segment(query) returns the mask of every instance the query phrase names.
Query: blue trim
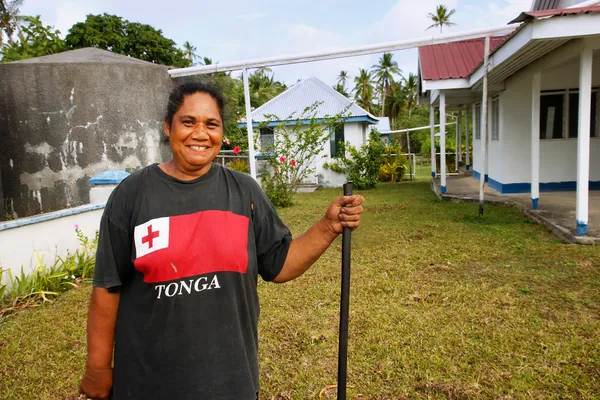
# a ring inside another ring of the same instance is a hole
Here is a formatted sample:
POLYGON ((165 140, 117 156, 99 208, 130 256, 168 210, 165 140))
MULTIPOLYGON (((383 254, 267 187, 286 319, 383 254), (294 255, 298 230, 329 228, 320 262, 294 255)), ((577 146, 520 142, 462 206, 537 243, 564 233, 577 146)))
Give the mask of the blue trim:
MULTIPOLYGON (((527 182, 523 183, 512 183, 504 184, 493 179, 489 179, 489 186, 498 192, 504 194, 531 193, 531 184, 527 182)), ((577 185, 576 181, 568 181, 566 182, 550 182, 540 183, 539 192, 569 191, 576 191, 577 185)), ((590 181, 588 186, 589 190, 600 190, 600 181, 590 181)), ((475 177, 475 170, 472 175, 475 177)))
POLYGON ((539 199, 540 198, 534 198, 536 199, 532 199, 532 207, 534 210, 538 209, 539 199))
POLYGON ((432 170, 431 175, 434 179, 436 177, 436 173, 437 172, 433 171, 432 170))
MULTIPOLYGON (((367 122, 371 124, 377 124, 379 121, 369 116, 356 116, 352 117, 349 117, 341 120, 345 123, 354 122, 367 122)), ((271 127, 275 127, 281 125, 295 125, 299 120, 283 120, 281 121, 271 121, 267 124, 262 126, 271 127)), ((313 119, 300 119, 301 124, 305 125, 310 123, 313 119)), ((332 118, 318 118, 314 121, 320 124, 320 122, 329 120, 332 118)), ((247 126, 245 122, 238 123, 238 128, 243 128, 247 126)), ((253 127, 259 127, 262 123, 253 121, 253 127)))
POLYGON ((10 221, 2 222, 0 224, 0 231, 11 229, 34 224, 51 220, 60 218, 79 214, 104 208, 107 203, 99 203, 97 204, 90 204, 82 206, 60 210, 59 211, 51 212, 30 217, 22 218, 10 221))
POLYGON ((466 165, 466 170, 469 171, 471 167, 470 165, 466 165))
POLYGON ((444 194, 445 194, 447 190, 446 187, 447 186, 441 186, 441 193, 444 194))
MULTIPOLYGON (((474 170, 473 169, 472 177, 479 181, 480 179, 480 173, 478 171, 474 170)), ((486 173, 485 178, 485 182, 487 182, 489 181, 489 177, 486 173)))
POLYGON ((578 235, 582 236, 587 234, 588 230, 587 229, 587 224, 580 221, 577 221, 577 228, 576 230, 578 235))
POLYGON ((120 170, 106 170, 108 171, 103 171, 93 176, 88 182, 91 185, 116 185, 126 178, 131 174, 127 172, 120 170))

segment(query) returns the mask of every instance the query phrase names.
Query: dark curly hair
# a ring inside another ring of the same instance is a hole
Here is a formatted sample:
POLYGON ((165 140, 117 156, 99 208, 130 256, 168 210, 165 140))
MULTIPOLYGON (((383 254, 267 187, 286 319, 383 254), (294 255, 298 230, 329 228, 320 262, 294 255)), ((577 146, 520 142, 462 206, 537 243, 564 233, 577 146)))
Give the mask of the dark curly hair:
POLYGON ((179 85, 172 90, 169 97, 167 108, 167 113, 165 117, 165 122, 171 127, 175 113, 179 110, 184 100, 185 96, 192 95, 196 93, 204 93, 209 95, 214 99, 217 104, 222 121, 223 119, 223 112, 225 105, 223 97, 219 91, 207 84, 196 82, 187 82, 179 85))

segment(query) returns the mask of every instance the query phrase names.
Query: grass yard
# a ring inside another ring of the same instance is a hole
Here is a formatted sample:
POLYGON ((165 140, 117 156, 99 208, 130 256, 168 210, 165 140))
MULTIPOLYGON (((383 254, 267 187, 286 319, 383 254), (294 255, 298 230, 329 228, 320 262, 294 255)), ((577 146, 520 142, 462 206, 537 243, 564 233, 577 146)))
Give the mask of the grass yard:
MULTIPOLYGON (((440 202, 429 190, 428 182, 380 185, 375 191, 365 192, 366 206, 362 227, 353 235, 348 390, 349 398, 370 399, 590 399, 600 397, 600 249, 561 244, 517 210, 502 206, 487 206, 484 219, 477 218, 477 205, 440 202)), ((284 285, 259 283, 262 304, 260 329, 261 399, 306 399, 335 398, 335 388, 323 389, 336 383, 339 311, 341 240, 337 241, 315 266, 299 279, 284 285)), ((85 355, 85 320, 90 287, 82 287, 61 296, 56 302, 12 316, 0 326, 0 397, 14 399, 72 399, 83 370, 85 355)), ((302 232, 324 211, 327 204, 340 191, 326 190, 297 196, 297 205, 280 213, 296 235, 302 232)))

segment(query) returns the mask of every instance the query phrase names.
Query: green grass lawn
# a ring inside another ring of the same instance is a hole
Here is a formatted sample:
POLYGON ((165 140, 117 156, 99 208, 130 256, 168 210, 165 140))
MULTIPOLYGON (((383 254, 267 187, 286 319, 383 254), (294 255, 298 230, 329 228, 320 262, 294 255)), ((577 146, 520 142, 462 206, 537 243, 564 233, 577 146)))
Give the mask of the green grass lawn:
MULTIPOLYGON (((380 185, 376 190, 365 192, 366 208, 361 228, 353 234, 350 333, 348 369, 349 398, 374 399, 589 399, 600 397, 600 250, 563 244, 518 211, 504 206, 487 206, 484 219, 477 218, 477 205, 441 202, 429 190, 428 182, 380 185)), ((262 303, 260 330, 261 399, 317 399, 323 388, 336 383, 339 311, 341 240, 337 241, 315 266, 298 280, 282 285, 260 282, 259 287, 262 303)), ((17 314, 0 325, 0 397, 15 399, 55 399, 74 398, 85 360, 85 320, 90 287, 84 287, 66 293, 53 303, 17 314)), ((304 231, 340 191, 322 190, 315 193, 298 195, 297 205, 280 213, 296 235, 304 231)), ((322 398, 335 398, 335 387, 322 392, 322 398)))

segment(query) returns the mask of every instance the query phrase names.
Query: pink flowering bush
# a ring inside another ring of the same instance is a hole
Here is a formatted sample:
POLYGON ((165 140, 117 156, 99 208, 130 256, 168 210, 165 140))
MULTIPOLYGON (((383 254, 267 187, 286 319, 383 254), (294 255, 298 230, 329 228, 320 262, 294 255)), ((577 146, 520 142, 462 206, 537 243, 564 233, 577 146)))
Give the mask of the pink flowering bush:
MULTIPOLYGON (((343 123, 347 109, 336 115, 316 118, 317 113, 320 103, 317 102, 298 115, 294 113, 283 118, 273 115, 266 115, 267 120, 261 123, 260 127, 274 126, 275 136, 274 143, 267 149, 262 149, 262 155, 265 156, 272 172, 269 176, 262 176, 263 188, 273 204, 277 207, 286 207, 292 205, 292 198, 300 184, 309 180, 315 172, 315 160, 329 142, 332 133, 336 127, 343 123), (294 124, 285 124, 280 121, 294 121, 294 124)), ((257 136, 257 142, 261 139, 257 136)))

